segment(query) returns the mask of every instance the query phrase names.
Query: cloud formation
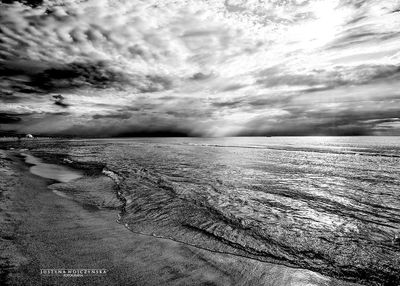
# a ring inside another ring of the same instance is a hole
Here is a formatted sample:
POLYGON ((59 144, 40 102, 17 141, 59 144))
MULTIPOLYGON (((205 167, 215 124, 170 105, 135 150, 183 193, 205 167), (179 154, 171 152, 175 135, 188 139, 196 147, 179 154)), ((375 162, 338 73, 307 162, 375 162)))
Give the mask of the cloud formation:
POLYGON ((195 136, 273 135, 400 135, 400 82, 400 27, 399 4, 397 0, 380 1, 376 0, 267 0, 263 1, 241 0, 181 0, 118 1, 102 0, 45 0, 41 1, 1 1, 0 7, 0 129, 3 134, 22 133, 91 136, 186 135, 195 136))

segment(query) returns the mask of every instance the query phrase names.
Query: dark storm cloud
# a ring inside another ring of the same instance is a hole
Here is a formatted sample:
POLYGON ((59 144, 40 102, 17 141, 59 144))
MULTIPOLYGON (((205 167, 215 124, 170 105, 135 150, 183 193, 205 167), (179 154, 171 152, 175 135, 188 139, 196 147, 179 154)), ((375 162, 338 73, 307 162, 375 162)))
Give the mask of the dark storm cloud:
POLYGON ((260 108, 264 108, 268 106, 285 106, 285 104, 289 103, 292 97, 297 96, 294 94, 287 94, 281 95, 283 94, 279 94, 277 95, 260 96, 257 98, 251 99, 247 101, 246 100, 246 104, 252 108, 256 109, 260 108))
POLYGON ((383 79, 388 80, 400 77, 400 66, 392 65, 360 65, 355 68, 351 67, 336 66, 330 70, 313 70, 305 74, 296 74, 292 72, 288 72, 283 69, 274 68, 273 70, 267 69, 259 73, 260 77, 257 79, 256 83, 264 85, 266 87, 271 87, 283 85, 296 86, 306 86, 310 87, 304 91, 312 92, 318 90, 325 90, 334 88, 345 85, 360 85, 370 83, 371 81, 383 79))
MULTIPOLYGON (((11 91, 26 93, 36 93, 59 92, 66 90, 87 88, 102 89, 112 88, 123 89, 129 89, 134 93, 147 93, 170 89, 173 85, 173 80, 164 75, 160 75, 155 72, 144 72, 140 69, 132 68, 124 63, 95 58, 102 57, 95 51, 95 47, 108 47, 103 57, 114 55, 124 52, 127 56, 141 60, 153 60, 157 55, 151 55, 151 50, 135 43, 127 47, 121 43, 125 35, 115 37, 117 33, 111 33, 110 29, 118 28, 118 31, 122 31, 120 27, 104 27, 96 22, 87 26, 87 22, 76 5, 94 5, 83 2, 65 1, 45 2, 42 7, 37 7, 40 1, 19 1, 25 4, 30 3, 32 8, 22 5, 3 5, 0 20, 0 74, 3 82, 8 82, 7 86, 11 91), (64 57, 59 56, 64 53, 64 57)), ((104 7, 95 5, 94 9, 104 7)), ((8 90, 2 87, 3 93, 8 90)))
POLYGON ((342 110, 339 109, 335 110, 318 110, 320 111, 312 110, 314 111, 305 110, 300 107, 294 107, 292 108, 288 108, 290 115, 286 117, 295 120, 298 118, 304 118, 326 120, 330 125, 337 126, 348 125, 352 123, 362 122, 367 121, 374 120, 377 122, 380 120, 387 120, 388 118, 392 119, 400 114, 400 107, 394 107, 389 110, 381 111, 377 110, 371 111, 366 111, 361 108, 355 113, 353 109, 346 108, 342 110))
POLYGON ((242 100, 229 100, 231 101, 215 102, 211 104, 215 107, 222 108, 226 107, 231 108, 242 106, 244 104, 242 100))
POLYGON ((106 64, 102 62, 98 62, 94 63, 73 63, 59 67, 50 68, 31 77, 30 85, 44 91, 53 91, 72 88, 77 88, 89 85, 95 88, 106 88, 116 83, 123 84, 127 82, 126 77, 121 73, 110 70, 106 64))
POLYGON ((169 128, 159 129, 161 130, 153 129, 155 130, 150 129, 134 131, 121 132, 116 135, 118 137, 185 137, 192 136, 189 131, 179 130, 174 130, 177 128, 173 127, 167 127, 169 128))
POLYGON ((302 118, 290 119, 286 118, 274 123, 262 118, 251 121, 237 134, 243 136, 291 136, 314 135, 337 136, 347 136, 370 135, 372 134, 371 126, 369 126, 355 122, 346 123, 344 122, 339 122, 335 119, 331 120, 328 119, 320 120, 309 118, 302 118))
POLYGON ((12 62, 2 62, 3 65, 0 70, 0 76, 12 86, 15 91, 27 93, 40 92, 54 92, 71 89, 82 88, 84 87, 102 89, 114 87, 119 88, 129 87, 137 88, 137 92, 143 93, 152 92, 169 89, 173 86, 171 79, 156 75, 148 75, 142 76, 125 74, 121 72, 114 70, 111 63, 101 62, 72 63, 62 65, 53 63, 53 67, 46 68, 42 66, 32 69, 31 67, 34 63, 27 62, 16 65, 12 62), (19 77, 23 77, 22 81, 19 77))
POLYGON ((298 107, 287 108, 288 113, 277 117, 272 118, 267 116, 260 116, 246 123, 244 128, 239 133, 241 136, 252 135, 264 136, 269 135, 274 136, 291 135, 289 136, 306 135, 353 136, 360 135, 372 135, 375 129, 379 129, 379 125, 383 123, 399 123, 400 106, 394 106, 389 110, 381 111, 377 110, 367 111, 362 107, 356 110, 344 107, 343 111, 339 108, 335 109, 307 110, 300 106, 298 107))
POLYGON ((42 117, 57 116, 62 116, 64 117, 69 115, 72 113, 66 112, 54 112, 48 113, 42 112, 20 113, 6 113, 0 112, 0 124, 18 124, 22 122, 26 122, 41 121, 42 117))
POLYGON ((12 91, 2 91, 0 86, 0 102, 5 103, 15 103, 20 101, 22 99, 18 96, 14 95, 12 91))
POLYGON ((65 102, 65 98, 61 95, 53 95, 54 103, 54 104, 64 108, 70 107, 68 106, 70 105, 65 102))
POLYGON ((0 75, 6 77, 10 77, 24 75, 32 75, 37 74, 44 71, 47 67, 47 65, 40 62, 33 61, 27 60, 20 60, 16 58, 12 60, 6 60, 0 61, 1 65, 0 66, 0 75))
POLYGON ((165 111, 165 115, 169 115, 176 119, 187 120, 187 118, 195 118, 198 120, 206 118, 213 118, 215 113, 211 110, 202 110, 194 109, 189 107, 184 109, 178 110, 167 110, 165 111))
POLYGON ((322 136, 365 136, 373 134, 372 130, 366 128, 361 126, 356 125, 344 126, 335 126, 333 127, 329 124, 309 124, 308 126, 304 126, 299 124, 293 123, 278 127, 278 126, 269 128, 264 130, 262 128, 254 126, 243 130, 237 133, 238 136, 316 136, 314 135, 322 136))
POLYGON ((19 123, 21 120, 21 118, 17 115, 14 114, 0 113, 0 124, 12 124, 19 123))
MULTIPOLYGON (((84 125, 76 124, 62 131, 55 131, 60 135, 72 135, 83 136, 106 137, 110 136, 123 137, 148 137, 146 136, 157 137, 173 136, 185 137, 193 134, 191 130, 184 128, 180 128, 173 124, 162 122, 158 119, 153 120, 153 124, 147 124, 145 128, 143 125, 130 122, 122 125, 116 121, 112 122, 108 121, 103 124, 98 124, 98 120, 90 121, 84 125)), ((111 118, 102 118, 107 120, 111 118)))
POLYGON ((106 114, 96 114, 91 117, 94 119, 101 119, 105 118, 116 119, 122 119, 122 120, 131 118, 132 116, 132 114, 127 112, 123 113, 122 113, 118 112, 120 113, 106 114))
POLYGON ((22 4, 28 5, 34 7, 35 7, 39 6, 43 4, 43 0, 2 0, 1 3, 9 4, 17 2, 24 3, 22 4))

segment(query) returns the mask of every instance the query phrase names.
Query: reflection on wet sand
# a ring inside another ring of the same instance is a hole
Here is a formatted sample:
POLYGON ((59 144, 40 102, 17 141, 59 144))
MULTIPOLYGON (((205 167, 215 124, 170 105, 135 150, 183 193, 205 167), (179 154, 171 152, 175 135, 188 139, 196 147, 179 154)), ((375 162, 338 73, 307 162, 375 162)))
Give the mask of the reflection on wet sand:
POLYGON ((65 183, 79 178, 83 176, 83 174, 81 171, 72 169, 65 166, 53 164, 44 163, 41 159, 28 154, 22 153, 25 158, 25 162, 34 166, 30 166, 30 172, 41 177, 55 180, 61 182, 65 183))

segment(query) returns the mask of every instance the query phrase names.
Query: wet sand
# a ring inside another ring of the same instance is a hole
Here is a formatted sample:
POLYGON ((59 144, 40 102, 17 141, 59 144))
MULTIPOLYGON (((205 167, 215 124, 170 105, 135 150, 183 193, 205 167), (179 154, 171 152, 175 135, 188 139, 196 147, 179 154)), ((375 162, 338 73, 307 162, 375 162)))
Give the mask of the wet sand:
POLYGON ((0 151, 0 210, 0 221, 2 225, 0 245, 0 285, 7 285, 272 285, 280 286, 289 285, 356 285, 326 277, 311 271, 262 262, 232 255, 215 253, 169 240, 132 233, 122 225, 116 222, 118 214, 118 201, 106 197, 104 207, 90 207, 97 204, 94 193, 96 186, 111 184, 111 180, 104 176, 85 178, 70 185, 75 188, 60 184, 49 187, 54 181, 40 177, 29 172, 29 168, 16 153, 0 151), (40 275, 40 268, 96 268, 107 269, 108 273, 104 276, 78 277, 48 277, 40 275), (89 196, 95 204, 89 205, 80 203, 81 196, 89 196), (73 189, 77 189, 79 184, 82 188, 75 193, 67 193, 73 189), (51 190, 61 191, 64 196, 51 190), (89 195, 81 193, 87 189, 89 195))

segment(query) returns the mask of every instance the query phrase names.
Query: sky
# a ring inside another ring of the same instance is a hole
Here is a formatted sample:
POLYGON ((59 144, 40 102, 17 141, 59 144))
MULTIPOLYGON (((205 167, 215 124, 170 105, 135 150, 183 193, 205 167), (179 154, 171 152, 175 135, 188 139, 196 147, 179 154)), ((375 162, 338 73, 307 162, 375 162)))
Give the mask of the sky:
POLYGON ((396 0, 175 0, 89 0, 15 1, 9 0, 0 2, 0 135, 33 133, 37 135, 105 137, 122 136, 212 136, 349 135, 400 135, 400 1, 396 0))

